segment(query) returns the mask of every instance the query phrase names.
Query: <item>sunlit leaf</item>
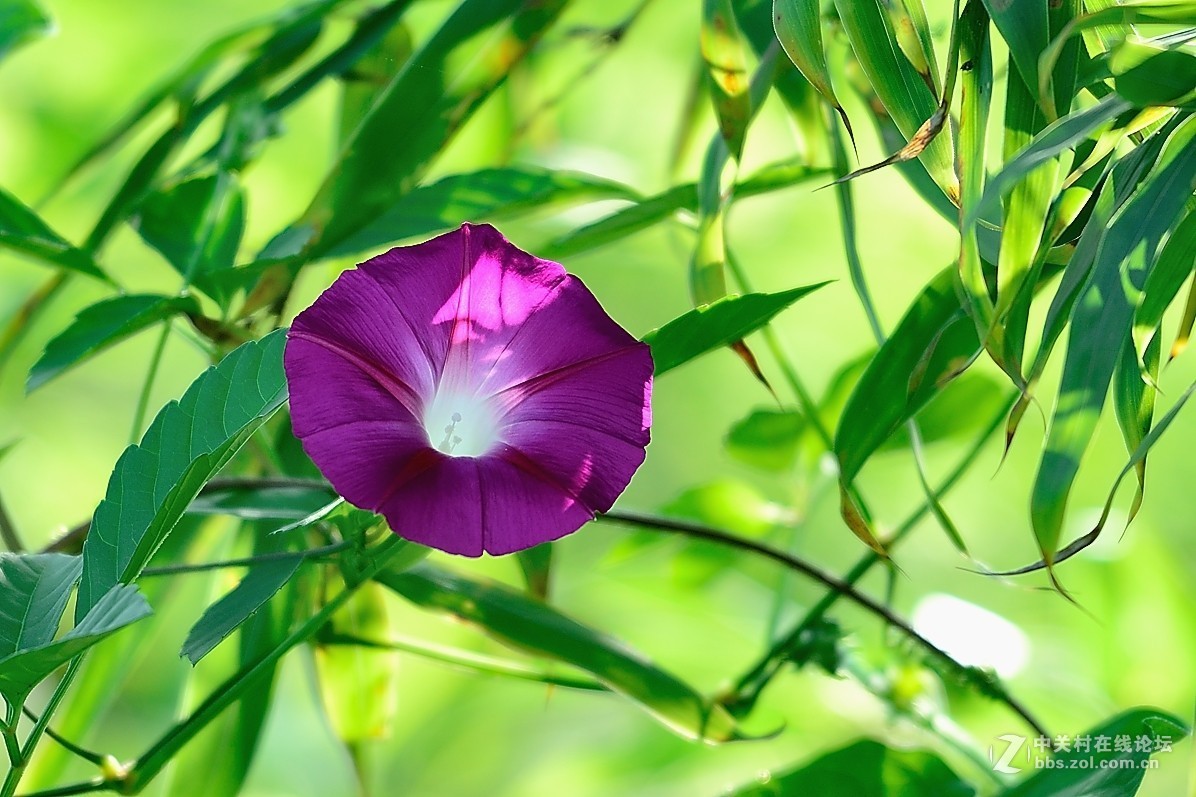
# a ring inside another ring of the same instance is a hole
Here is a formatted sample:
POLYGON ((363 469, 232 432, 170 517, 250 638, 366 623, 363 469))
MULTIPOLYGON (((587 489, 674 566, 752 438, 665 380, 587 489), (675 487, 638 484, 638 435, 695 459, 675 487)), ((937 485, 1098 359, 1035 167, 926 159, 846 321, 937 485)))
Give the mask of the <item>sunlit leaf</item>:
POLYGON ((177 523, 203 484, 218 472, 258 428, 282 405, 288 395, 281 361, 286 331, 278 330, 260 341, 244 344, 199 377, 179 401, 167 404, 157 415, 139 444, 128 447, 119 459, 111 477, 105 499, 98 505, 83 551, 84 565, 75 615, 82 618, 113 585, 133 582, 177 523))
POLYGON ((820 0, 773 0, 773 19, 776 36, 786 54, 806 79, 838 113, 850 134, 852 130, 850 122, 834 91, 823 45, 820 0))
POLYGON ((642 340, 651 346, 656 376, 660 375, 701 355, 739 340, 764 326, 774 317, 802 297, 827 284, 825 282, 771 294, 753 294, 730 296, 708 305, 691 310, 660 328, 646 334, 642 340))
POLYGON ((1133 314, 1147 277, 1168 234, 1177 225, 1196 178, 1196 148, 1189 144, 1196 135, 1196 119, 1180 125, 1168 140, 1161 160, 1136 193, 1114 216, 1103 234, 1087 286, 1080 292, 1070 319, 1072 328, 1085 331, 1070 338, 1058 397, 1047 436, 1046 446, 1032 494, 1031 511, 1036 539, 1048 564, 1059 545, 1067 499, 1082 456, 1089 443, 1106 398, 1117 357, 1131 331, 1133 314))
POLYGON ((1196 54, 1180 49, 1170 49, 1135 40, 1127 40, 1113 50, 1109 63, 1109 67, 1114 77, 1114 87, 1119 95, 1138 106, 1165 105, 1177 102, 1196 91, 1196 54))

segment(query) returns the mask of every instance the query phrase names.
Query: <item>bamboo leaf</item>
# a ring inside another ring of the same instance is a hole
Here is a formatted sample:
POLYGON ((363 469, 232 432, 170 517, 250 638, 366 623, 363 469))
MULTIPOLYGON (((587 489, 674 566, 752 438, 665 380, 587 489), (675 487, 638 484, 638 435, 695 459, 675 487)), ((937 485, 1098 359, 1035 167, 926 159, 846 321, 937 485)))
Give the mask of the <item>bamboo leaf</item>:
POLYGON ((737 161, 741 158, 748 124, 752 115, 752 101, 750 96, 745 53, 730 0, 703 0, 703 15, 700 36, 700 45, 711 86, 711 94, 720 132, 729 152, 737 161))
POLYGON ((1133 337, 1137 359, 1145 372, 1145 353, 1147 345, 1156 337, 1165 312, 1177 295, 1183 284, 1196 268, 1196 210, 1189 212, 1177 226, 1165 245, 1147 279, 1143 289, 1142 300, 1135 310, 1133 326, 1133 337))
POLYGON ((651 346, 656 377, 701 355, 739 340, 764 326, 775 316, 798 300, 828 283, 824 282, 772 294, 755 293, 744 295, 729 296, 712 303, 691 310, 660 328, 646 334, 642 339, 651 346))
MULTIPOLYGON (((917 71, 896 45, 896 35, 886 12, 879 0, 834 0, 843 28, 859 63, 872 87, 907 141, 913 140, 921 128, 935 115, 940 103, 917 71)), ((945 130, 926 145, 918 157, 926 170, 952 202, 959 203, 959 186, 955 173, 952 137, 949 130, 945 130)))
POLYGON ((1106 398, 1113 370, 1125 338, 1130 335, 1134 309, 1157 254, 1191 195, 1196 173, 1196 147, 1188 146, 1196 134, 1196 120, 1189 119, 1170 136, 1160 162, 1134 196, 1115 214, 1101 238, 1087 286, 1080 292, 1070 318, 1071 327, 1085 332, 1070 338, 1059 395, 1049 428, 1046 445, 1032 494, 1031 511, 1035 535, 1047 565, 1051 565, 1058 546, 1068 495, 1106 398))
POLYGON ((854 138, 849 118, 835 95, 823 43, 820 0, 773 0, 773 19, 776 36, 788 57, 806 79, 838 113, 849 133, 854 138))
POLYGON ((744 738, 726 709, 705 699, 692 688, 619 641, 578 622, 543 603, 501 585, 473 580, 424 563, 404 572, 384 571, 374 578, 420 608, 443 610, 475 625, 497 641, 516 649, 569 664, 589 673, 613 691, 631 699, 672 730, 688 738, 714 743, 744 738))
POLYGON ((119 296, 99 302, 82 310, 68 327, 46 345, 46 349, 32 368, 26 386, 27 392, 31 392, 70 368, 144 329, 181 313, 198 312, 199 306, 193 298, 184 296, 168 296, 148 294, 119 296))
POLYGON ((285 331, 279 330, 258 341, 245 344, 200 376, 179 401, 167 404, 152 422, 140 444, 129 446, 116 464, 105 497, 96 510, 83 552, 84 565, 75 617, 83 617, 113 585, 133 582, 162 542, 169 535, 203 484, 219 471, 258 428, 284 403, 287 394, 282 365, 285 331))

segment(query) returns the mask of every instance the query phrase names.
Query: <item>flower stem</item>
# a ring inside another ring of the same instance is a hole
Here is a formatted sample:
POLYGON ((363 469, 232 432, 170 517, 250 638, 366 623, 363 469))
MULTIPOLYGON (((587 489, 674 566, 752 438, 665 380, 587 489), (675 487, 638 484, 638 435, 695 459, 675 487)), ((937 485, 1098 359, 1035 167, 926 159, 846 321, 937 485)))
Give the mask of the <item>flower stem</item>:
MULTIPOLYGON (((18 750, 17 759, 13 763, 0 789, 0 797, 13 797, 34 750, 48 726, 49 720, 57 709, 78 672, 82 662, 82 655, 71 660, 41 714, 35 723, 23 746, 18 750)), ((15 718, 5 725, 15 734, 16 722, 15 718)), ((11 705, 9 714, 17 715, 11 705)))

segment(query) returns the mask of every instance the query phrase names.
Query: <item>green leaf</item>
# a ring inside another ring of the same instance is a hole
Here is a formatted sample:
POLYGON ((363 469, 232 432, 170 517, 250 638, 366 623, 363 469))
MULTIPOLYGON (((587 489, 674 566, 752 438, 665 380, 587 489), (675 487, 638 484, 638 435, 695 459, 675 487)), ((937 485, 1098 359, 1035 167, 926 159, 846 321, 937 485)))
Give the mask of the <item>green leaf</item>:
MULTIPOLYGON (((989 377, 978 373, 965 373, 949 383, 916 413, 915 417, 924 444, 953 439, 979 431, 999 408, 1006 404, 1007 397, 999 384, 989 377)), ((908 429, 903 425, 882 445, 881 450, 899 447, 903 448, 909 445, 908 429)))
POLYGON ((582 173, 550 170, 536 167, 503 167, 447 176, 431 184, 417 187, 403 196, 378 218, 330 249, 327 254, 331 257, 352 255, 406 239, 456 227, 464 220, 503 219, 534 210, 559 207, 574 203, 604 199, 637 199, 635 192, 622 184, 582 173))
POLYGON ((682 315, 660 328, 647 333, 642 339, 651 346, 657 376, 712 350, 735 342, 766 325, 774 317, 802 297, 827 284, 824 282, 771 294, 756 293, 726 297, 711 304, 696 308, 682 315))
POLYGON ((282 363, 286 330, 277 330, 259 341, 244 344, 199 377, 179 401, 168 403, 157 415, 139 444, 128 447, 114 468, 105 498, 97 508, 83 551, 84 565, 75 617, 83 617, 105 591, 117 584, 135 580, 159 546, 175 526, 201 488, 287 399, 286 383, 282 363))
POLYGON ((1114 86, 1117 94, 1137 106, 1167 105, 1179 102, 1196 91, 1196 54, 1180 49, 1169 49, 1142 41, 1131 39, 1121 43, 1111 53, 1109 67, 1114 77, 1114 86))
POLYGON ((386 593, 381 584, 370 582, 362 585, 342 609, 333 616, 323 633, 330 643, 317 645, 315 662, 323 705, 337 738, 352 746, 365 740, 388 738, 397 708, 397 699, 399 655, 396 651, 366 644, 345 644, 354 640, 383 641, 390 637, 386 593))
POLYGON ((737 161, 741 158, 747 129, 752 115, 752 106, 744 47, 730 0, 704 0, 700 36, 700 49, 705 63, 711 89, 711 95, 720 133, 728 151, 737 161))
POLYGON ((850 133, 852 129, 848 118, 834 92, 822 39, 821 10, 820 0, 773 0, 773 20, 776 36, 788 57, 806 79, 838 113, 850 133))
POLYGON ((72 590, 80 575, 82 562, 79 557, 60 554, 40 554, 24 555, 0 552, 0 658, 8 657, 17 652, 45 646, 53 640, 72 590))
POLYGON ((1177 717, 1153 709, 1137 708, 1116 716, 1105 723, 1082 734, 1090 739, 1090 751, 1073 750, 1058 753, 1052 758, 1053 764, 1011 788, 1000 793, 1000 797, 1129 797, 1136 794, 1146 772, 1145 762, 1151 757, 1155 740, 1165 738, 1176 743, 1190 732, 1177 717), (1152 751, 1137 751, 1137 742, 1144 735, 1151 743, 1152 751), (1131 751, 1115 749, 1123 737, 1130 740, 1131 751), (1111 749, 1097 752, 1094 746, 1103 738, 1111 749))
POLYGON ((994 24, 1008 46, 1010 54, 1024 84, 1034 91, 1039 86, 1038 71, 1038 58, 1049 43, 1050 37, 1048 10, 1048 0, 1017 0, 1013 3, 1002 0, 983 0, 994 24))
POLYGON ((188 281, 195 281, 203 287, 202 276, 209 272, 230 268, 234 266, 245 223, 244 201, 236 176, 229 172, 222 171, 205 177, 191 179, 150 195, 142 204, 135 225, 143 240, 163 255, 175 270, 188 281))
POLYGON ((518 0, 464 0, 421 48, 408 61, 375 103, 345 146, 340 157, 296 228, 312 227, 318 240, 313 252, 327 251, 372 222, 415 186, 433 160, 475 110, 499 85, 561 12, 567 0, 548 0, 530 5, 518 0))
POLYGON ((804 797, 808 795, 849 795, 856 797, 968 797, 975 794, 975 789, 958 777, 947 764, 930 752, 915 750, 893 750, 874 740, 860 740, 827 754, 799 768, 777 773, 768 773, 755 782, 730 792, 731 797, 804 797))
POLYGON ((553 555, 553 545, 549 542, 516 552, 516 558, 524 578, 528 593, 534 597, 543 600, 547 599, 550 591, 553 555))
POLYGON ((612 690, 631 699, 672 730, 685 737, 714 743, 743 738, 730 715, 720 706, 709 702, 692 688, 619 641, 574 620, 543 603, 504 586, 473 580, 424 563, 404 572, 384 571, 374 578, 420 608, 443 610, 476 625, 495 640, 516 649, 569 664, 589 673, 612 690))
MULTIPOLYGON (((859 63, 870 84, 907 141, 914 138, 919 129, 937 112, 939 102, 916 69, 896 44, 897 39, 888 15, 880 0, 834 0, 843 28, 859 63)), ((954 202, 959 201, 959 185, 955 172, 952 139, 949 127, 945 127, 919 154, 919 160, 944 193, 954 202)))
POLYGON ((191 628, 179 654, 188 658, 193 666, 251 617, 285 585, 297 571, 303 560, 299 555, 265 561, 251 566, 237 586, 215 603, 211 605, 191 628))
POLYGON ((1059 545, 1068 495, 1105 402, 1114 368, 1125 339, 1130 336, 1134 311, 1147 277, 1166 238, 1179 221, 1196 179, 1196 147, 1190 145, 1196 134, 1196 119, 1188 119, 1171 134, 1160 162, 1129 201, 1114 216, 1103 233, 1086 287, 1080 292, 1070 318, 1071 329, 1084 331, 1070 337, 1059 394, 1047 434, 1047 441, 1032 493, 1031 512, 1035 536, 1048 565, 1059 545))
POLYGON ((335 495, 328 486, 314 484, 310 487, 285 485, 237 486, 204 491, 188 506, 187 513, 194 515, 226 515, 245 520, 298 521, 326 506, 335 495))
MULTIPOLYGON (((746 482, 733 479, 721 479, 685 491, 661 508, 667 515, 695 521, 707 525, 755 537, 760 537, 773 529, 786 518, 787 514, 783 507, 769 500, 755 488, 746 482)), ((725 561, 727 550, 719 545, 720 558, 725 561)))
POLYGON ((32 368, 26 386, 27 392, 31 392, 63 372, 115 344, 150 326, 181 313, 198 312, 199 307, 193 298, 184 296, 143 295, 126 295, 107 299, 83 309, 66 329, 48 343, 44 352, 32 368))
POLYGON ((109 278, 88 254, 75 247, 52 230, 39 216, 13 196, 0 189, 0 248, 7 248, 30 255, 38 259, 56 266, 111 282, 109 278))
POLYGON ((13 703, 19 704, 33 687, 58 668, 114 632, 149 615, 152 611, 136 586, 119 584, 114 586, 95 602, 74 628, 58 640, 30 649, 18 650, 0 660, 0 693, 13 703))
POLYGON ((799 412, 784 410, 762 409, 756 410, 733 426, 725 439, 724 444, 729 454, 742 462, 770 471, 783 471, 793 466, 797 457, 801 440, 806 427, 805 419, 799 412))
MULTIPOLYGON (((548 245, 546 252, 547 257, 560 258, 597 248, 653 226, 684 210, 696 212, 699 204, 697 184, 690 183, 675 186, 659 194, 640 200, 629 206, 562 236, 548 245)), ((737 184, 733 190, 737 200, 793 186, 805 180, 830 175, 829 169, 811 167, 801 162, 789 160, 769 165, 737 184)))
POLYGON ((1167 308, 1177 295, 1183 284, 1196 268, 1196 211, 1190 211, 1176 228, 1166 243, 1145 283, 1141 304, 1135 309, 1133 335, 1138 361, 1144 364, 1144 356, 1147 345, 1153 338, 1167 308))
POLYGON ((840 479, 845 486, 851 483, 867 460, 881 445, 935 396, 974 359, 980 347, 975 326, 962 307, 955 289, 955 268, 951 267, 941 272, 923 289, 893 332, 880 348, 856 384, 840 417, 835 437, 835 452, 840 464, 840 479))
POLYGON ((0 0, 0 59, 4 58, 14 50, 36 38, 49 34, 54 30, 54 24, 45 10, 34 0, 0 0))

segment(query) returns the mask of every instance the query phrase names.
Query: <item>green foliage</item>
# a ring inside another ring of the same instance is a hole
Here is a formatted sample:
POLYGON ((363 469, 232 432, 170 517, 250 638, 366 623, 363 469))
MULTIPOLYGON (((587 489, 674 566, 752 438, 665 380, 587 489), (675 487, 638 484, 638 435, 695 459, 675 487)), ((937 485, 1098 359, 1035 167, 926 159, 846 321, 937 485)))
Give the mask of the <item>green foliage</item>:
MULTIPOLYGON (((1093 544, 1113 515, 1119 485, 1135 473, 1128 522, 1147 506, 1147 459, 1196 390, 1170 386, 1196 316, 1196 140, 1196 4, 1179 0, 961 0, 711 0, 608 7, 590 0, 460 0, 450 8, 404 0, 312 0, 240 24, 183 55, 105 131, 69 123, 80 153, 36 202, 25 186, 0 187, 0 252, 53 273, 42 285, 1 295, 0 361, 32 390, 57 379, 26 402, 77 401, 95 412, 104 396, 68 394, 74 367, 151 327, 161 333, 133 411, 134 441, 151 406, 167 340, 182 337, 213 364, 120 455, 94 517, 43 553, 0 553, 0 690, 9 708, 0 729, 10 766, 0 796, 63 783, 63 756, 98 759, 69 740, 109 738, 104 712, 136 691, 128 683, 178 648, 198 668, 163 688, 161 729, 142 754, 92 780, 43 793, 139 792, 173 764, 167 789, 231 797, 255 787, 250 772, 274 715, 279 662, 299 645, 312 647, 322 713, 366 794, 384 757, 370 747, 444 712, 435 689, 417 695, 410 716, 397 710, 400 656, 633 704, 679 737, 711 743, 749 739, 769 684, 804 665, 801 678, 852 678, 914 727, 927 751, 902 749, 878 723, 864 739, 749 782, 750 766, 723 758, 718 783, 745 781, 738 795, 1135 795, 1150 750, 1058 751, 1016 786, 997 782, 983 742, 968 736, 969 707, 934 705, 928 665, 902 646, 884 646, 877 678, 854 666, 855 623, 826 612, 849 600, 942 661, 971 694, 994 699, 1040 734, 1041 725, 994 674, 955 662, 896 614, 906 582, 892 579, 887 602, 868 598, 862 581, 930 513, 966 551, 942 495, 968 473, 1004 415, 1007 452, 1030 405, 1050 416, 1023 527, 1000 531, 1036 543, 1041 559, 1009 574, 1046 570, 1060 592, 1060 564, 1093 544), (698 429, 681 431, 695 446, 723 440, 712 459, 668 454, 678 423, 658 404, 651 464, 624 502, 655 505, 661 516, 612 512, 608 520, 641 527, 608 558, 561 541, 480 568, 521 588, 446 567, 334 493, 290 432, 282 362, 286 320, 349 259, 481 219, 513 222, 537 255, 566 261, 599 251, 585 277, 603 302, 641 309, 661 394, 688 383, 698 429), (836 276, 818 240, 787 251, 768 238, 792 214, 821 219, 816 202, 834 203, 861 317, 836 316, 818 330, 786 310, 836 276), (1119 432, 1127 457, 1088 533, 1068 542, 1083 467, 1103 462, 1089 451, 1106 418, 1119 432), (657 95, 678 56, 665 41, 595 103, 584 86, 650 26, 686 32, 687 83, 657 95), (670 371, 729 346, 768 387, 776 406, 732 405, 697 363, 675 378, 670 371), (569 132, 578 119, 616 122, 631 154, 675 111, 673 149, 624 168, 569 132), (424 639, 420 611, 449 615, 530 661, 508 661, 424 639), (911 456, 923 500, 897 527, 868 476, 911 456), (947 261, 931 247, 894 257, 897 224, 920 209, 941 217, 959 237, 947 261), (651 583, 653 600, 693 600, 658 628, 627 627, 623 576, 651 583), (173 597, 185 572, 231 567, 245 575, 204 609, 173 597), (846 527, 871 547, 840 580, 809 560, 852 545, 821 505, 830 488, 846 527), (152 602, 172 637, 107 638, 150 613, 152 602), (912 190, 875 203, 872 172, 890 164, 912 190), (322 119, 319 144, 298 157, 284 146, 311 119, 322 119), (877 166, 854 171, 840 122, 862 153, 897 153, 877 166), (973 446, 936 489, 929 474, 968 438, 973 446), (693 307, 673 312, 652 293, 668 279, 693 307), (278 163, 305 193, 278 202, 278 163), (700 639, 701 657, 672 658, 685 634, 700 639), (68 742, 57 753, 38 745, 50 723, 68 742), (852 357, 828 364, 817 349, 837 352, 841 337, 852 357), (648 546, 662 531, 687 538, 683 545, 648 546), (852 336, 857 319, 869 322, 868 351, 852 336), (902 695, 898 673, 927 674, 902 695), (45 719, 18 724, 27 699, 45 719), (648 248, 644 231, 667 231, 666 244, 648 248), (25 334, 42 349, 22 360, 25 334), (886 312, 905 310, 886 336, 886 312), (758 558, 787 565, 780 578, 758 558), (583 603, 596 583, 601 608, 583 603), (73 301, 74 321, 53 306, 73 301), (767 268, 767 293, 751 284, 767 268)), ((54 2, 0 0, 0 67, 13 70, 53 26, 54 2)), ((1185 736, 1183 723, 1160 710, 1134 709, 1101 723, 1089 736, 1185 736)), ((1050 707, 1052 725, 1083 710, 1030 677, 1014 684, 1050 707)), ((1167 609, 1145 586, 1126 580, 1117 596, 1138 613, 1167 609)), ((813 703, 786 714, 810 725, 780 732, 821 734, 826 710, 813 703)), ((397 740, 436 767, 434 735, 397 740)), ((968 543, 1000 552, 969 506, 968 543)), ((0 530, 15 549, 25 537, 0 501, 0 530)), ((453 717, 453 738, 473 744, 465 715, 453 717)), ((675 790, 714 793, 711 779, 675 790)), ((1126 682, 1116 700, 1151 686, 1126 682)), ((852 718, 846 699, 829 710, 852 718)), ((19 468, 24 446, 3 463, 19 468)))
POLYGON ((660 375, 712 350, 737 342, 765 325, 775 316, 798 300, 826 284, 820 283, 774 294, 751 294, 727 297, 688 312, 661 328, 647 333, 642 340, 651 346, 656 376, 660 375))
POLYGON ((936 755, 924 751, 894 750, 877 741, 861 740, 841 749, 829 753, 798 769, 761 776, 761 782, 742 787, 732 792, 735 797, 795 797, 812 794, 849 794, 861 797, 920 797, 934 795, 944 797, 970 797, 977 792, 936 755))

